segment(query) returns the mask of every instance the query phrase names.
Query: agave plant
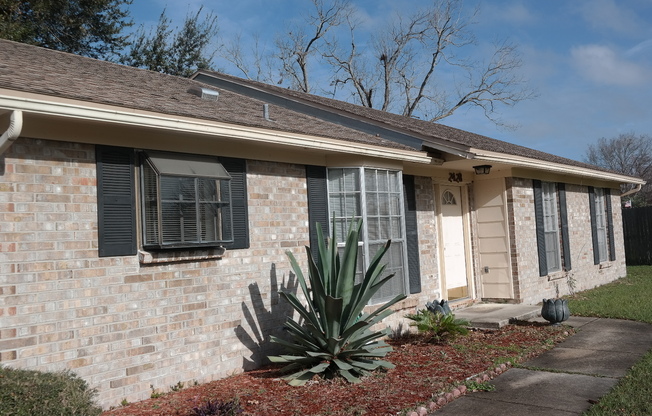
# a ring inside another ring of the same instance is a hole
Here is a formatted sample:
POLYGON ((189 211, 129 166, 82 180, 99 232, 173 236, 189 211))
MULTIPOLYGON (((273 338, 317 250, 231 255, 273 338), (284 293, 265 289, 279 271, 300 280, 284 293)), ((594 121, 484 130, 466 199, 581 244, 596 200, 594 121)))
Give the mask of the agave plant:
POLYGON ((393 274, 382 277, 386 265, 381 263, 382 258, 389 248, 390 240, 377 252, 360 282, 355 283, 359 236, 362 226, 362 221, 352 220, 341 257, 338 251, 335 223, 330 241, 326 243, 318 223, 317 228, 319 245, 317 262, 312 256, 310 248, 306 247, 309 266, 308 283, 296 259, 291 252, 287 253, 307 303, 305 306, 293 293, 280 293, 297 312, 303 321, 303 325, 289 317, 285 325, 292 339, 288 341, 272 336, 271 341, 285 347, 290 354, 268 357, 272 362, 289 364, 282 369, 286 372, 293 372, 284 378, 292 385, 302 385, 318 373, 328 377, 341 376, 350 382, 360 382, 360 377, 379 368, 394 368, 392 364, 382 359, 393 349, 381 339, 392 332, 389 328, 374 331, 371 327, 393 313, 390 307, 405 298, 405 295, 398 295, 372 312, 363 312, 369 301, 385 282, 392 278, 393 274))

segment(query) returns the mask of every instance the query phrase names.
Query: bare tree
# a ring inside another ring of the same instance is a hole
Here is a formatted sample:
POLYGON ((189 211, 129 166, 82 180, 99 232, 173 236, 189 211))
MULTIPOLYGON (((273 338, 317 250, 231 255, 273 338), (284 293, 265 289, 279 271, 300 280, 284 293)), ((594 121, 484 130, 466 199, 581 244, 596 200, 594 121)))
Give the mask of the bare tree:
POLYGON ((351 34, 351 45, 345 50, 338 47, 336 43, 329 43, 328 52, 325 56, 335 69, 334 86, 349 86, 355 101, 361 105, 399 113, 406 116, 423 118, 432 121, 437 121, 449 116, 463 106, 472 105, 481 107, 488 118, 497 124, 503 124, 496 116, 496 104, 513 105, 534 95, 517 73, 522 63, 515 45, 505 42, 496 44, 493 55, 487 64, 457 57, 462 48, 475 45, 475 39, 470 29, 479 10, 465 14, 460 0, 436 0, 430 8, 416 12, 408 17, 398 15, 393 23, 384 31, 373 34, 373 53, 361 53, 353 35, 355 27, 349 23, 351 34), (456 80, 453 90, 445 86, 452 80, 437 77, 437 70, 443 66, 464 74, 464 81, 456 80))
POLYGON ((222 56, 236 68, 240 75, 248 79, 268 83, 273 83, 273 55, 264 45, 259 34, 255 34, 248 53, 243 52, 243 45, 241 33, 231 39, 222 49, 222 56))
POLYGON ((312 0, 315 7, 314 13, 306 17, 307 26, 303 27, 298 26, 293 28, 278 38, 276 44, 278 51, 278 56, 282 65, 281 74, 290 78, 291 88, 305 92, 311 92, 308 64, 310 57, 318 53, 320 42, 332 28, 340 26, 353 11, 348 0, 312 0))
POLYGON ((296 25, 276 38, 276 59, 272 60, 256 46, 253 58, 243 52, 238 38, 222 50, 222 56, 247 78, 272 83, 272 74, 276 72, 281 76, 275 83, 300 91, 321 94, 354 102, 363 106, 433 121, 444 119, 463 107, 475 106, 482 109, 486 117, 498 125, 508 126, 498 118, 500 105, 510 106, 535 96, 518 72, 522 62, 516 46, 508 42, 497 42, 485 62, 468 58, 476 41, 471 29, 479 12, 477 8, 468 12, 460 0, 433 0, 431 7, 409 14, 398 14, 386 24, 377 25, 370 31, 364 29, 360 15, 349 0, 311 0, 314 7, 302 25, 296 25))
MULTIPOLYGON (((585 157, 586 162, 627 175, 642 178, 647 181, 640 192, 632 198, 634 206, 652 205, 652 137, 645 135, 639 135, 631 133, 621 134, 615 138, 600 138, 596 144, 590 144, 587 149, 585 157)), ((625 192, 633 186, 623 185, 621 191, 625 192)))

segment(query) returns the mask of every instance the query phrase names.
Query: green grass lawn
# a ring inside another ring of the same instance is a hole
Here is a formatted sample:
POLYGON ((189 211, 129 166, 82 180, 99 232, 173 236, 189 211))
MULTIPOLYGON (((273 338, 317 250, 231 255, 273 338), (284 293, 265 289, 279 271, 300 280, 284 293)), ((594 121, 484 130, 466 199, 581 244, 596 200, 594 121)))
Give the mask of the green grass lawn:
POLYGON ((643 322, 652 323, 652 266, 630 266, 626 277, 614 282, 594 289, 579 293, 569 298, 569 304, 572 315, 589 316, 634 320, 643 322))
MULTIPOLYGON (((577 294, 568 298, 572 315, 636 320, 637 321, 652 323, 652 266, 630 266, 628 270, 628 276, 610 284, 577 294)), ((634 416, 652 415, 652 349, 630 371, 626 376, 622 378, 614 389, 597 404, 591 407, 584 415, 591 416, 623 415, 634 416)))

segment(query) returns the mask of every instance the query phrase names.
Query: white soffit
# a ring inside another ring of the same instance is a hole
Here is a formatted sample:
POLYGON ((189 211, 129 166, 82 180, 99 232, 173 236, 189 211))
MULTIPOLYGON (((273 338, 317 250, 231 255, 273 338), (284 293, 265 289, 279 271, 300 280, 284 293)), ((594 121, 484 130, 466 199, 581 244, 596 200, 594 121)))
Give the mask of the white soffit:
POLYGON ((522 167, 576 176, 588 177, 592 178, 618 182, 622 183, 645 184, 644 180, 622 174, 614 173, 577 166, 569 165, 512 155, 486 151, 478 149, 472 149, 472 152, 476 154, 475 160, 479 161, 488 162, 500 163, 517 167, 522 167))
POLYGON ((214 136, 234 138, 247 142, 263 142, 308 149, 395 159, 407 162, 430 164, 432 159, 425 152, 396 149, 315 136, 305 135, 208 121, 197 119, 177 117, 156 113, 150 113, 118 107, 82 105, 78 102, 67 102, 53 101, 48 96, 28 97, 19 97, 7 95, 8 90, 0 90, 0 109, 21 110, 28 113, 127 125, 214 136))

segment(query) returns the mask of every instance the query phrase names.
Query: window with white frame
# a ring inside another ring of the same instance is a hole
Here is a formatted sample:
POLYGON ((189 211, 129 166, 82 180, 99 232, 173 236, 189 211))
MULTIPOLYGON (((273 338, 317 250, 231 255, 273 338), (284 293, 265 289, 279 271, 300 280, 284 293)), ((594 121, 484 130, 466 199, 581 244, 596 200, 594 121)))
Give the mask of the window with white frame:
POLYGON ((391 238, 391 245, 383 260, 387 263, 386 274, 396 273, 394 277, 384 284, 372 299, 373 303, 383 302, 406 292, 407 260, 401 172, 374 168, 328 168, 328 194, 329 212, 334 213, 336 230, 340 245, 344 246, 349 225, 352 218, 362 219, 363 225, 362 234, 359 243, 358 268, 358 278, 362 278, 362 272, 368 267, 368 263, 379 249, 391 238))
POLYGON ((230 205, 231 206, 230 176, 216 158, 148 151, 141 153, 141 197, 143 240, 143 247, 155 249, 189 247, 216 246, 233 241, 233 230, 230 205))
POLYGON ((572 267, 571 257, 568 212, 566 198, 566 184, 560 183, 543 182, 539 180, 533 180, 534 202, 537 248, 539 264, 539 276, 548 276, 551 272, 570 271, 572 267))
POLYGON ((598 258, 600 262, 608 261, 608 249, 607 226, 606 211, 605 194, 603 188, 594 188, 595 196, 595 223, 598 253, 598 258))
POLYGON ((560 229, 559 231, 558 201, 557 200, 557 184, 549 182, 542 182, 543 212, 543 219, 545 238, 545 249, 548 272, 552 272, 561 270, 560 229))

